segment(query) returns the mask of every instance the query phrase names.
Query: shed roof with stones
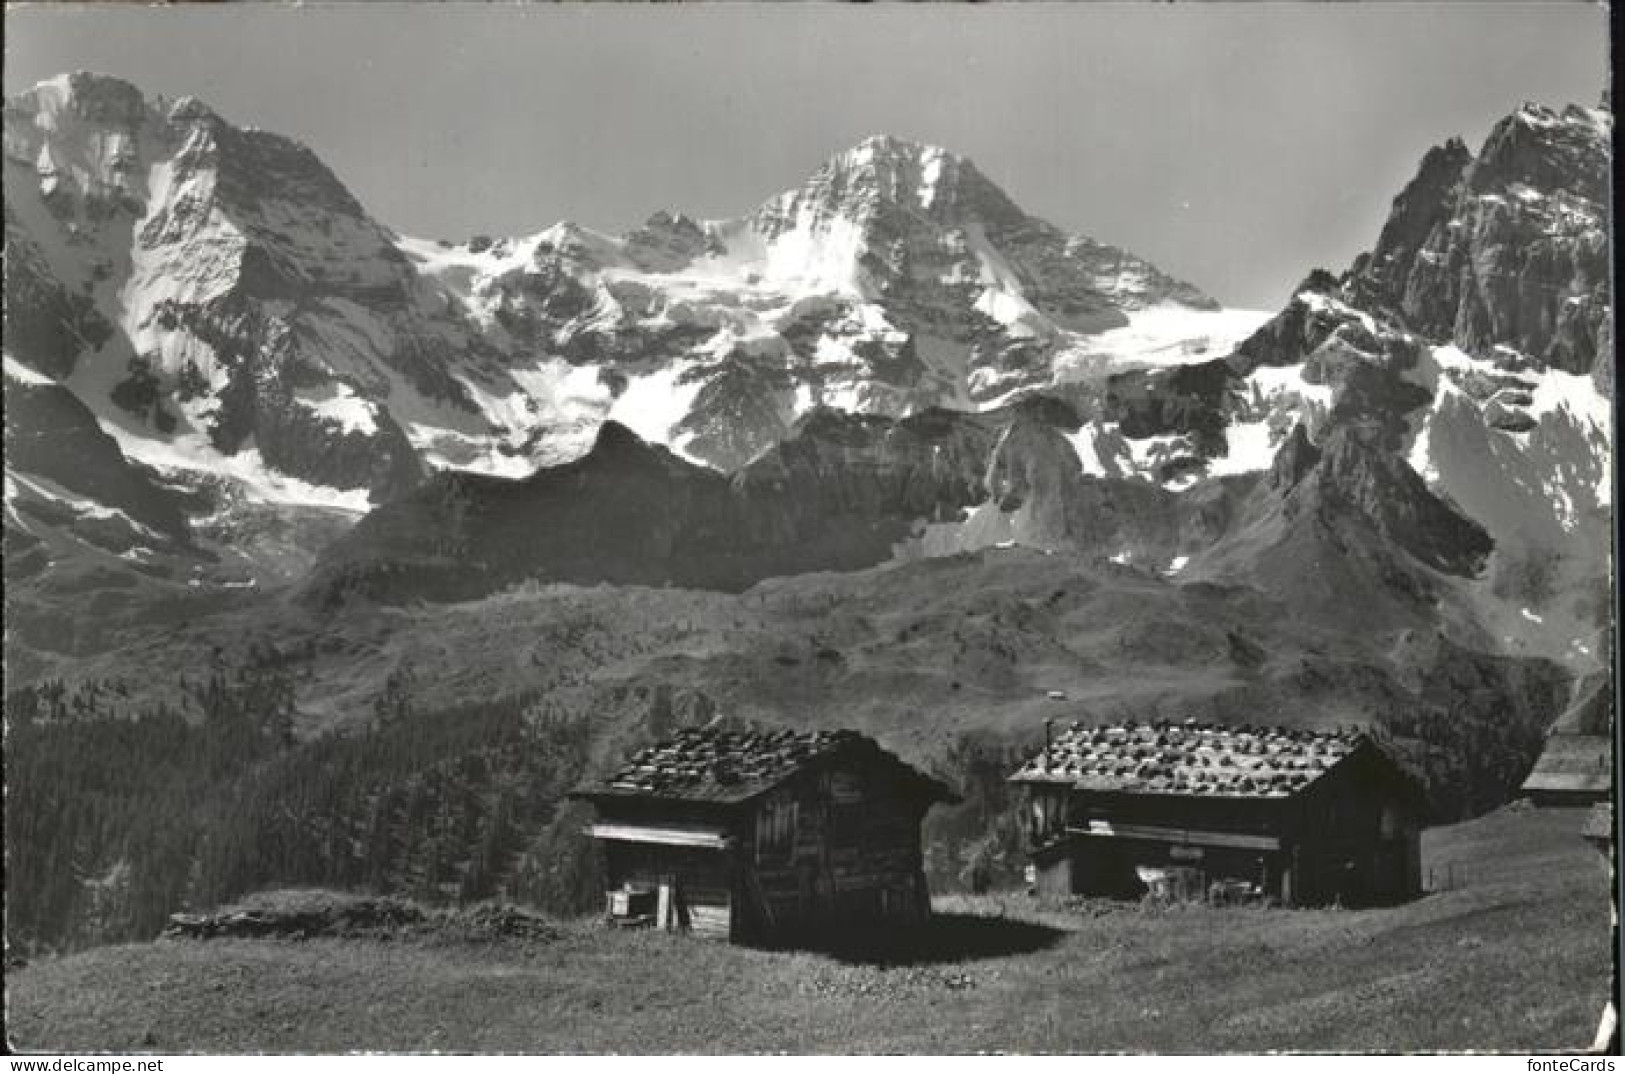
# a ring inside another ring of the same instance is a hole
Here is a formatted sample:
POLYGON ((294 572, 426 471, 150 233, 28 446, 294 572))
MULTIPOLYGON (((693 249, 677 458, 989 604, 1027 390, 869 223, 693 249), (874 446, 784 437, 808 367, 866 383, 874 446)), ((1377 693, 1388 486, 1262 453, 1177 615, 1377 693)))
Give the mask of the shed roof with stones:
POLYGON ((742 803, 769 791, 809 766, 840 758, 866 760, 889 768, 898 785, 933 801, 958 801, 957 796, 942 782, 910 766, 866 736, 848 729, 799 731, 791 729, 702 727, 687 729, 632 756, 609 777, 579 786, 572 795, 588 799, 640 798, 730 804, 742 803))
POLYGON ((1288 797, 1303 790, 1356 751, 1367 738, 1360 732, 1329 733, 1281 728, 1229 727, 1190 720, 1180 723, 1122 722, 1098 725, 1075 723, 1055 734, 1047 746, 1009 778, 1016 783, 1063 783, 1079 789, 1136 793, 1273 798, 1288 797))

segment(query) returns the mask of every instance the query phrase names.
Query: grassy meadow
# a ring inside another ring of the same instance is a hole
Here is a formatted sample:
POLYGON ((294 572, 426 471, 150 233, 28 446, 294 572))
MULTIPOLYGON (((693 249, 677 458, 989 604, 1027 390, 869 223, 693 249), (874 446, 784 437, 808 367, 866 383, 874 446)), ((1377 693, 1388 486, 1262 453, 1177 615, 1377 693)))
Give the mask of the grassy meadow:
POLYGON ((565 922, 547 940, 427 940, 419 936, 279 940, 172 940, 104 948, 30 964, 7 975, 8 1020, 14 1049, 53 1051, 263 1052, 408 1051, 571 1053, 903 1053, 1479 1049, 1520 1051, 1587 1048, 1612 986, 1611 930, 1606 865, 1578 835, 1583 811, 1516 808, 1426 834, 1424 861, 1456 885, 1404 906, 1378 909, 1154 908, 1096 901, 1040 906, 1022 894, 945 897, 923 946, 830 954, 743 949, 666 934, 609 931, 588 920, 565 922))

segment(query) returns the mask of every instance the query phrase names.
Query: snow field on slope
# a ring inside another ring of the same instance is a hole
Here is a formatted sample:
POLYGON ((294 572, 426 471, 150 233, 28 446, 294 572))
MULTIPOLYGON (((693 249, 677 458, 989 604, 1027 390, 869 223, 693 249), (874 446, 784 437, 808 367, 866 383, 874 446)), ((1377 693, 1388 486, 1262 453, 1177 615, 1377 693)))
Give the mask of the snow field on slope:
POLYGON ((1554 370, 1522 369, 1514 375, 1535 384, 1528 407, 1514 407, 1536 420, 1534 427, 1521 433, 1491 428, 1484 421, 1482 407, 1453 382, 1445 371, 1503 374, 1493 363, 1473 358, 1452 345, 1429 348, 1414 379, 1434 389, 1433 403, 1413 417, 1413 438, 1406 460, 1437 491, 1442 491, 1497 536, 1515 534, 1545 542, 1560 542, 1575 532, 1585 514, 1611 506, 1612 418, 1610 401, 1599 392, 1591 378, 1554 370), (1541 523, 1553 518, 1559 532, 1546 532, 1541 523))
POLYGON ((767 243, 762 273, 766 279, 816 290, 823 290, 859 298, 868 297, 857 265, 864 248, 862 228, 854 222, 839 218, 824 220, 810 219, 804 207, 799 211, 795 226, 767 243))
POLYGON ((121 509, 76 496, 56 482, 42 476, 8 472, 6 476, 6 497, 8 508, 15 517, 15 509, 10 506, 12 501, 20 497, 22 491, 27 490, 42 498, 61 504, 79 516, 103 520, 114 519, 120 520, 136 531, 150 538, 164 539, 121 509))
POLYGON ((375 404, 356 395, 349 385, 342 382, 334 382, 317 388, 304 389, 294 394, 294 401, 323 420, 336 425, 347 433, 373 434, 377 432, 375 404))
POLYGON ((158 439, 137 434, 108 421, 99 419, 104 431, 111 435, 126 457, 163 471, 177 471, 209 475, 229 479, 251 501, 272 504, 321 506, 361 513, 371 508, 366 489, 341 489, 309 483, 270 469, 251 440, 234 455, 225 455, 217 451, 202 433, 189 433, 168 439, 158 439))
POLYGON ((1303 377, 1302 363, 1292 367, 1260 367, 1247 378, 1246 398, 1249 405, 1249 420, 1232 420, 1225 430, 1227 449, 1226 455, 1210 460, 1207 472, 1212 477, 1246 474, 1269 469, 1282 442, 1295 424, 1302 422, 1312 427, 1329 412, 1332 404, 1332 391, 1329 386, 1310 384, 1303 377))
POLYGON ((1164 304, 1126 312, 1130 324, 1092 335, 1071 337, 1053 362, 1055 384, 1140 368, 1185 365, 1227 356, 1272 315, 1265 311, 1240 309, 1198 310, 1174 304, 1164 304))
POLYGON ((980 223, 971 223, 964 226, 965 237, 980 266, 980 281, 985 288, 975 303, 975 308, 1019 335, 1038 337, 1053 333, 1053 326, 1025 299, 1019 278, 1003 257, 993 246, 980 223))
POLYGON ((698 382, 679 384, 680 378, 693 367, 693 363, 681 362, 649 374, 629 378, 626 388, 610 407, 607 418, 623 425, 647 441, 674 447, 672 430, 690 411, 701 386, 698 382))
MULTIPOLYGON (((1206 475, 1212 477, 1245 474, 1269 469, 1284 437, 1301 421, 1313 426, 1331 407, 1331 389, 1304 381, 1301 365, 1288 367, 1262 367, 1247 379, 1240 407, 1232 411, 1232 419, 1225 429, 1227 452, 1207 462, 1206 475)), ((1077 454, 1083 474, 1099 477, 1138 477, 1155 482, 1155 468, 1179 456, 1193 454, 1189 438, 1181 434, 1166 434, 1133 440, 1123 437, 1114 422, 1090 421, 1067 437, 1077 454)), ((1193 476, 1184 475, 1163 485, 1175 491, 1193 484, 1193 476)))

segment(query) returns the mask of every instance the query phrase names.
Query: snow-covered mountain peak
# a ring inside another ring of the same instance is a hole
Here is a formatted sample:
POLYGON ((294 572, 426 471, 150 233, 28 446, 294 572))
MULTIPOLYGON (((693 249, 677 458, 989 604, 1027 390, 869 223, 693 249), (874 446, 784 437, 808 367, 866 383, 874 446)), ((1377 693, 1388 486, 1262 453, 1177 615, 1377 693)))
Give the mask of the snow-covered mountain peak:
POLYGON ((70 134, 73 124, 131 130, 150 123, 164 120, 183 126, 203 121, 224 125, 228 122, 201 98, 186 94, 171 101, 161 94, 149 98, 138 86, 116 76, 82 70, 46 78, 30 89, 6 98, 8 123, 17 120, 57 134, 70 134))
POLYGON ((25 97, 32 96, 41 115, 53 119, 66 111, 83 120, 92 122, 133 124, 141 122, 148 109, 144 95, 137 87, 117 77, 82 70, 56 76, 38 83, 25 97))
POLYGON ((200 99, 194 96, 188 95, 177 99, 170 107, 168 117, 172 123, 181 124, 204 122, 223 122, 215 111, 200 99))
POLYGON ((1538 128, 1551 128, 1557 126, 1569 126, 1590 134, 1606 136, 1612 124, 1611 111, 1605 107, 1589 108, 1573 103, 1567 104, 1560 110, 1539 103, 1525 101, 1513 115, 1514 120, 1523 125, 1538 128))
POLYGON ((1610 112, 1570 105, 1561 110, 1528 103, 1495 125, 1475 157, 1455 142, 1427 154, 1415 178, 1400 195, 1375 248, 1355 261, 1342 284, 1356 304, 1372 311, 1387 311, 1408 329, 1435 340, 1447 340, 1484 359, 1499 351, 1574 373, 1589 372, 1609 352, 1610 112))
POLYGON ((827 161, 823 170, 872 179, 877 196, 929 209, 958 183, 968 181, 987 182, 971 161, 940 146, 916 142, 882 134, 869 137, 827 161))
MULTIPOLYGON (((615 238, 571 221, 561 221, 542 231, 535 238, 532 260, 556 256, 592 269, 602 269, 624 261, 620 242, 615 238)), ((511 244, 511 240, 500 240, 492 249, 499 249, 511 244)))
POLYGON ((1570 104, 1561 110, 1528 102, 1493 128, 1478 156, 1468 182, 1473 193, 1501 193, 1516 185, 1548 195, 1561 193, 1602 202, 1608 195, 1608 166, 1612 120, 1611 112, 1570 104))
POLYGON ((119 79, 84 71, 51 78, 5 101, 4 150, 6 159, 31 169, 43 195, 56 201, 59 212, 68 213, 72 199, 83 197, 94 211, 143 197, 148 143, 163 141, 162 118, 149 106, 137 88, 119 79))
POLYGON ((759 230, 771 237, 799 217, 840 218, 858 225, 870 225, 892 211, 919 216, 944 226, 971 222, 987 225, 1014 225, 1026 219, 1026 214, 967 158, 937 146, 900 139, 889 135, 875 135, 831 157, 799 187, 770 199, 752 216, 759 230))
POLYGON ((921 156, 929 154, 940 155, 946 152, 943 147, 898 137, 885 133, 878 133, 865 137, 837 156, 859 156, 870 155, 880 157, 896 157, 921 156))

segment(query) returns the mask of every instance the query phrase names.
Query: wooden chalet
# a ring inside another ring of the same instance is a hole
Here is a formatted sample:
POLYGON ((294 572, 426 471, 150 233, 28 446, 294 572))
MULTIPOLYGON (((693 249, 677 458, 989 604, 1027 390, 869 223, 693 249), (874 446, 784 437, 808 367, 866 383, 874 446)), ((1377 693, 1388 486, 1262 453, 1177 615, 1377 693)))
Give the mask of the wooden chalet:
POLYGON ((852 731, 734 730, 691 729, 636 754, 609 778, 578 788, 572 795, 594 803, 598 818, 589 831, 603 849, 607 909, 612 922, 650 924, 743 942, 782 942, 816 934, 830 926, 919 920, 930 913, 920 839, 920 822, 933 803, 958 800, 944 784, 912 768, 868 738, 852 731))
POLYGON ((1576 681, 1570 705, 1553 722, 1542 750, 1521 788, 1522 794, 1538 806, 1583 806, 1612 801, 1614 756, 1614 680, 1611 674, 1597 671, 1576 681))
POLYGON ((1340 903, 1351 905, 1405 900, 1420 893, 1420 788, 1381 748, 1364 736, 1275 729, 1232 728, 1190 722, 1074 725, 1051 735, 1047 747, 1009 778, 1026 789, 1023 819, 1031 855, 1033 885, 1042 894, 1135 897, 1150 894, 1191 897, 1217 895, 1267 897, 1288 905, 1340 903))

